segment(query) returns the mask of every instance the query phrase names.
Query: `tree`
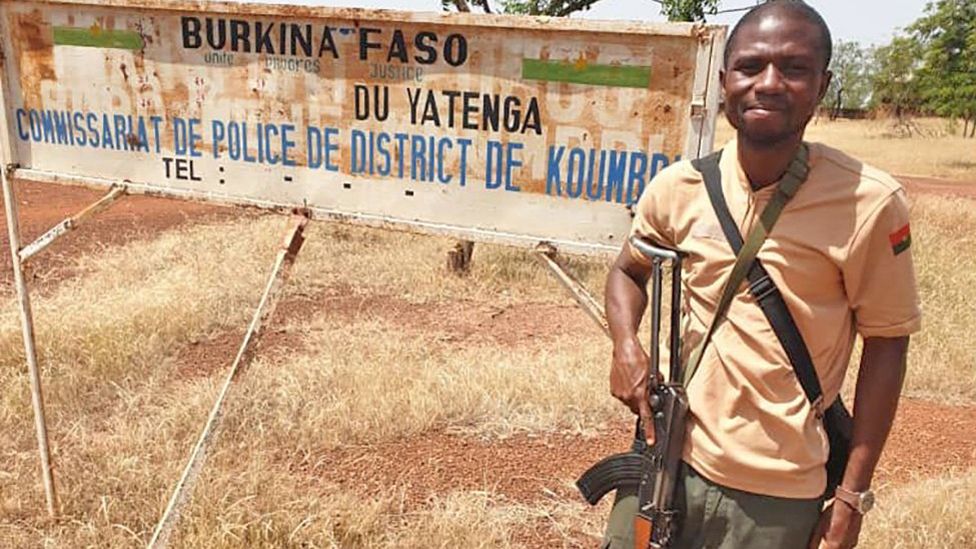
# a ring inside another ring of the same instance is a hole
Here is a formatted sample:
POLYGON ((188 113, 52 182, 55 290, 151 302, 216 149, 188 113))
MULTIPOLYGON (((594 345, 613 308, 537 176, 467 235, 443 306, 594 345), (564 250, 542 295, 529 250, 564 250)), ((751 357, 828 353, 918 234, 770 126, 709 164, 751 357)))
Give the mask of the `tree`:
POLYGON ((919 44, 922 63, 918 70, 918 85, 924 106, 940 116, 961 117, 964 121, 963 135, 976 136, 976 3, 972 0, 937 0, 926 5, 925 15, 908 27, 919 44), (972 120, 972 130, 968 129, 972 120))
POLYGON ((576 11, 587 10, 599 0, 503 0, 504 9, 506 13, 532 15, 543 15, 561 17, 568 16, 576 11))
MULTIPOLYGON (((598 0, 501 0, 503 12, 513 14, 555 16, 559 17, 568 16, 575 12, 590 9, 598 0)), ((704 21, 707 15, 718 13, 718 8, 721 0, 651 0, 661 6, 662 13, 671 21, 704 21)), ((442 5, 445 11, 455 10, 461 12, 472 12, 472 7, 480 9, 483 13, 492 13, 496 11, 491 6, 489 0, 442 0, 442 5)))
MULTIPOLYGON (((599 0, 501 0, 502 9, 503 13, 529 15, 540 15, 561 17, 570 15, 575 12, 588 9, 599 0)), ((448 11, 455 10, 459 12, 473 12, 472 8, 480 9, 484 13, 493 14, 498 8, 492 8, 490 0, 442 0, 443 10, 448 11)))
POLYGON ((824 100, 824 104, 831 107, 830 119, 835 119, 842 109, 860 109, 865 107, 871 95, 873 68, 869 62, 872 54, 870 48, 862 48, 858 42, 838 40, 833 47, 833 54, 829 68, 834 74, 824 100))
POLYGON ((662 13, 667 17, 669 21, 705 21, 705 16, 718 13, 719 0, 652 0, 661 5, 662 13))
POLYGON ((875 72, 872 81, 872 105, 889 109, 896 117, 899 124, 906 123, 906 115, 918 108, 922 102, 919 92, 918 82, 916 75, 919 65, 920 46, 913 36, 902 35, 894 37, 890 44, 875 49, 873 57, 875 72))

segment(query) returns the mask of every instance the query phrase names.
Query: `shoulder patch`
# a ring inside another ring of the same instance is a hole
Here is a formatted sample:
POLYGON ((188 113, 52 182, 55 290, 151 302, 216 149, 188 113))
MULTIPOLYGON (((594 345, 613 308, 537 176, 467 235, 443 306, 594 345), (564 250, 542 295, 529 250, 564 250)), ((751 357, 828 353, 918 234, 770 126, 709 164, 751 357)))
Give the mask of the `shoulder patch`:
POLYGON ((906 250, 910 248, 911 242, 910 225, 906 223, 904 226, 889 235, 889 239, 894 255, 898 255, 906 250))

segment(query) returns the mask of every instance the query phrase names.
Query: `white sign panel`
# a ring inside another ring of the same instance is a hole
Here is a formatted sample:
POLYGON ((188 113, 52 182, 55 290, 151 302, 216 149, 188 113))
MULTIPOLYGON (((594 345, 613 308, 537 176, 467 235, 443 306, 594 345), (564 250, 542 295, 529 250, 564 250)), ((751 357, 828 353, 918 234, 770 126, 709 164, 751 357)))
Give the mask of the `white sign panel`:
POLYGON ((717 71, 724 30, 687 24, 645 25, 527 17, 419 14, 383 11, 197 2, 8 1, 1 4, 6 151, 21 177, 93 184, 127 181, 142 191, 273 207, 302 206, 319 216, 523 245, 550 242, 570 251, 593 252, 618 248, 630 223, 629 208, 656 172, 680 158, 709 151, 717 105, 717 71))

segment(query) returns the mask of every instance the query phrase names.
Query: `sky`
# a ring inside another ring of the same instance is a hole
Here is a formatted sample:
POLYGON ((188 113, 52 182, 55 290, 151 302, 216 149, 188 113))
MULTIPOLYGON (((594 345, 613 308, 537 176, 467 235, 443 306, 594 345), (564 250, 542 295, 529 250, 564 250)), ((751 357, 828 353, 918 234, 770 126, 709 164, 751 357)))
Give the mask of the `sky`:
MULTIPOLYGON (((888 43, 895 31, 908 25, 923 14, 926 0, 806 0, 820 12, 827 22, 835 39, 859 41, 862 45, 888 43)), ((589 19, 664 21, 658 5, 648 0, 599 0, 591 9, 573 16, 589 19)), ((441 10, 440 0, 262 0, 267 2, 349 7, 380 8, 403 10, 436 12, 441 10)), ((742 16, 742 12, 717 15, 710 18, 710 22, 732 25, 742 16)), ((753 4, 755 0, 722 0, 721 9, 744 7, 753 4)))

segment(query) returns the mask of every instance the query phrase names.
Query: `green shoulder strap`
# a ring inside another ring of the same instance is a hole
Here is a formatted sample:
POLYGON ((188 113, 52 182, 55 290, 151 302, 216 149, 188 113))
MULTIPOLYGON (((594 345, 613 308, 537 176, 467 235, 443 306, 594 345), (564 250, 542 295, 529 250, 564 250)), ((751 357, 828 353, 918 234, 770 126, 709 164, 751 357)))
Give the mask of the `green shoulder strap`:
POLYGON ((809 171, 807 146, 803 143, 788 167, 786 172, 777 184, 775 193, 760 216, 759 221, 751 231, 737 256, 730 275, 725 285, 712 322, 705 336, 692 352, 681 379, 686 388, 699 366, 705 350, 719 324, 723 321, 734 296, 748 273, 756 256, 789 200, 794 196, 807 177, 809 171))

